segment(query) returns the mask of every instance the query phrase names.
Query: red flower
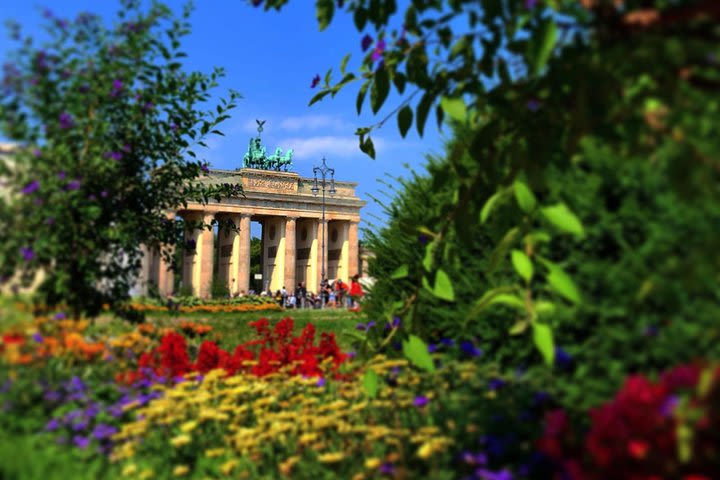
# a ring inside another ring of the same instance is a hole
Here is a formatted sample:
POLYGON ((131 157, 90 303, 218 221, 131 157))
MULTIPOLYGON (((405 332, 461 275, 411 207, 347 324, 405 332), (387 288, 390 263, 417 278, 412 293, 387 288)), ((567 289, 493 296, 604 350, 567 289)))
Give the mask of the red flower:
POLYGON ((201 344, 194 370, 202 373, 206 373, 211 370, 219 368, 226 363, 229 356, 227 352, 219 348, 214 342, 206 340, 201 344))
POLYGON ((176 377, 181 376, 191 371, 191 365, 187 351, 187 346, 183 336, 174 332, 167 334, 163 337, 158 351, 161 357, 161 365, 167 374, 176 377))

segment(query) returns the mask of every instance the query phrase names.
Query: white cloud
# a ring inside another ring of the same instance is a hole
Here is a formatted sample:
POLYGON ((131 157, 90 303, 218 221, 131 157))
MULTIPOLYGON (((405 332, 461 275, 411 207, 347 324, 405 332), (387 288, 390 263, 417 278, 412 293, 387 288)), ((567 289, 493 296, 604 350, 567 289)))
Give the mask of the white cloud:
POLYGON ((289 131, 312 130, 323 129, 323 128, 337 131, 340 130, 347 130, 352 129, 352 125, 344 121, 337 116, 329 115, 305 115, 301 116, 287 117, 279 121, 279 128, 283 130, 289 131))
MULTIPOLYGON (((345 158, 357 156, 362 154, 359 149, 357 136, 325 136, 286 138, 280 141, 279 144, 294 150, 294 157, 301 160, 306 159, 319 160, 324 156, 329 160, 336 158, 345 158)), ((385 147, 385 142, 379 138, 372 138, 377 152, 385 147)))
MULTIPOLYGON (((264 127, 266 133, 281 132, 296 132, 318 130, 322 129, 334 132, 354 132, 354 126, 349 122, 342 120, 340 116, 334 115, 311 114, 309 115, 291 116, 278 119, 268 119, 264 127)), ((257 133, 258 126, 255 119, 249 119, 240 123, 232 130, 235 130, 253 134, 257 133)))

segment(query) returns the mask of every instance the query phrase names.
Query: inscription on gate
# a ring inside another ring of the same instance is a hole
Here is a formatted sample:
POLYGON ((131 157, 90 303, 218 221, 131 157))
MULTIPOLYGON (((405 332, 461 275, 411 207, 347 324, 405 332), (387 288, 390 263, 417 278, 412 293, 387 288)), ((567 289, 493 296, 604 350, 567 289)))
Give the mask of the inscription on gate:
POLYGON ((256 188, 274 190, 295 191, 297 182, 294 180, 277 178, 267 177, 245 177, 245 186, 249 189, 256 188))

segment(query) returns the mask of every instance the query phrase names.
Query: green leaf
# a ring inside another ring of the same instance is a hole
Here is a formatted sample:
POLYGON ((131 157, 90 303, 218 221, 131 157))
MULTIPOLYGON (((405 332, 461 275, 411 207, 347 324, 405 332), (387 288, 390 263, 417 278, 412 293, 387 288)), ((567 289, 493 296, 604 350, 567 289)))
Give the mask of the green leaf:
POLYGON ((435 372, 435 366, 426 344, 421 339, 414 335, 410 335, 408 340, 403 341, 403 352, 406 358, 414 365, 429 372, 435 372))
POLYGON ((442 97, 440 103, 440 105, 446 114, 456 121, 463 122, 466 120, 467 114, 467 110, 466 105, 463 99, 459 97, 454 98, 442 97))
POLYGON ((310 101, 308 106, 310 106, 317 102, 321 100, 326 96, 331 93, 331 90, 324 90, 319 92, 314 96, 312 98, 310 101))
POLYGON ((494 194, 486 201, 481 210, 480 219, 480 223, 486 223, 487 219, 492 211, 503 199, 507 197, 508 189, 504 189, 499 191, 494 194))
POLYGON ((377 396, 378 390, 378 376, 376 372, 370 369, 367 369, 363 377, 363 384, 365 392, 369 397, 374 398, 377 396))
POLYGON ((480 299, 476 301, 471 311, 470 315, 473 316, 480 312, 492 304, 492 300, 496 297, 502 294, 507 294, 516 291, 517 287, 511 286, 505 286, 501 287, 498 287, 487 291, 482 295, 480 299))
POLYGON ((534 342, 544 359, 546 365, 551 366, 554 364, 555 350, 553 336, 551 327, 545 323, 535 322, 532 324, 533 328, 533 336, 534 342))
POLYGON ((506 256, 507 252, 521 231, 518 227, 514 227, 507 232, 503 238, 490 254, 487 265, 487 274, 491 274, 496 270, 500 263, 506 256))
POLYGON ((318 22, 319 26, 319 30, 322 31, 328 26, 331 21, 334 14, 334 0, 316 0, 316 15, 318 22))
POLYGON ((433 290, 434 295, 439 298, 451 302, 455 300, 455 296, 453 287, 451 282, 447 274, 441 268, 436 272, 435 283, 433 290))
POLYGON ((551 18, 547 18, 542 24, 539 29, 534 32, 529 42, 529 50, 528 61, 531 75, 538 75, 549 59, 556 44, 558 35, 557 25, 551 18))
POLYGON ((527 308, 523 299, 515 295, 511 294, 498 294, 491 299, 488 303, 489 305, 500 304, 516 308, 523 311, 527 308))
POLYGON ((423 260, 423 266, 425 271, 429 272, 432 270, 434 257, 434 252, 437 244, 434 240, 426 245, 425 250, 425 254, 423 260))
POLYGON ((391 274, 390 278, 395 280, 405 278, 408 276, 409 272, 408 265, 404 264, 399 267, 391 274))
POLYGON ((531 281, 533 274, 533 265, 529 257, 523 252, 519 250, 515 249, 511 253, 511 260, 514 267, 517 273, 528 283, 531 281))
POLYGON ((430 108, 434 100, 434 96, 428 92, 425 92, 423 95, 416 108, 416 125, 419 136, 421 137, 423 136, 424 128, 430 108))
POLYGON ((581 297, 580 292, 571 278, 562 268, 550 262, 544 262, 549 269, 547 277, 548 282, 553 289, 562 296, 574 303, 577 304, 581 302, 581 297))
POLYGON ((365 153, 373 159, 375 159, 376 152, 375 151, 374 145, 371 138, 368 136, 363 142, 361 138, 361 140, 360 147, 361 151, 365 153))
POLYGON ((347 66, 347 64, 351 56, 351 54, 349 53, 345 55, 341 61, 340 66, 340 71, 342 75, 345 75, 345 71, 347 66))
POLYGON ((527 319, 524 319, 517 322, 509 329, 508 334, 511 335, 519 335, 525 332, 529 326, 530 324, 527 319))
POLYGON ((520 207, 524 212, 529 213, 533 211, 537 203, 534 195, 525 183, 519 180, 516 180, 513 186, 515 197, 520 207))
POLYGON ((367 15, 366 10, 361 8, 356 8, 353 15, 353 20, 358 31, 362 31, 364 29, 367 22, 367 15))
POLYGON ((386 68, 379 68, 374 75, 374 80, 371 87, 370 96, 370 102, 373 113, 377 113, 387 98, 389 93, 390 83, 389 76, 386 68))
POLYGON ((366 94, 370 84, 367 80, 360 88, 356 100, 356 106, 357 114, 360 115, 366 94))
POLYGON ((559 229, 565 232, 573 234, 580 238, 584 238, 584 230, 581 222, 569 208, 564 203, 560 203, 555 205, 542 208, 542 213, 546 219, 559 229))
POLYGON ((413 115, 412 109, 406 105, 399 111, 398 116, 398 127, 403 138, 405 137, 411 125, 412 125, 413 115))

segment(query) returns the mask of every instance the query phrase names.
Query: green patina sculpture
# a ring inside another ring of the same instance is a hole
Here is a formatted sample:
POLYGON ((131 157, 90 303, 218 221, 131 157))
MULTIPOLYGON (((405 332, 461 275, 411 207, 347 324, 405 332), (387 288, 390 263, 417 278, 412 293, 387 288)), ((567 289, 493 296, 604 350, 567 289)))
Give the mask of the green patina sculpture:
POLYGON ((250 168, 280 171, 288 171, 292 166, 292 161, 293 149, 289 149, 283 154, 281 148, 277 148, 274 154, 268 155, 265 148, 261 142, 260 134, 263 130, 264 121, 256 120, 258 127, 258 136, 250 139, 248 150, 244 155, 243 160, 243 168, 250 168))

